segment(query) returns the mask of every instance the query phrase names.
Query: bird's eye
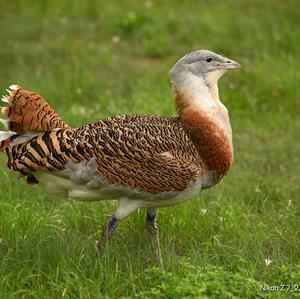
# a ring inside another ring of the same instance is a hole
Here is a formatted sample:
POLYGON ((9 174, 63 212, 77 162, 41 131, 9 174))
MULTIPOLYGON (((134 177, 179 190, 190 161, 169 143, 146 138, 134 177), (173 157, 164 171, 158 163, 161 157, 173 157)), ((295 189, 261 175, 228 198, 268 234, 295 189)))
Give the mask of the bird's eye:
POLYGON ((207 63, 208 62, 209 63, 214 59, 210 57, 205 59, 207 63))

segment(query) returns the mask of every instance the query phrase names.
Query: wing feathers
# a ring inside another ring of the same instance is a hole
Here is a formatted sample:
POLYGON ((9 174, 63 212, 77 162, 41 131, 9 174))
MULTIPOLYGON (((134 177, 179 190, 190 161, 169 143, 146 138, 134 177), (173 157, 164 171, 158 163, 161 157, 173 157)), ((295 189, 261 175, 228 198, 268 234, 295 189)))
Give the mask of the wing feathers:
POLYGON ((77 129, 58 129, 47 132, 33 132, 40 135, 33 138, 32 132, 22 137, 10 137, 15 138, 12 149, 8 154, 10 168, 31 176, 37 171, 53 172, 62 171, 61 176, 66 177, 79 184, 89 184, 89 188, 97 187, 101 189, 104 181, 111 185, 127 187, 139 191, 154 194, 175 190, 180 191, 185 189, 191 181, 197 180, 205 170, 204 164, 198 157, 196 150, 190 141, 177 118, 148 115, 140 115, 138 116, 117 116, 77 129))

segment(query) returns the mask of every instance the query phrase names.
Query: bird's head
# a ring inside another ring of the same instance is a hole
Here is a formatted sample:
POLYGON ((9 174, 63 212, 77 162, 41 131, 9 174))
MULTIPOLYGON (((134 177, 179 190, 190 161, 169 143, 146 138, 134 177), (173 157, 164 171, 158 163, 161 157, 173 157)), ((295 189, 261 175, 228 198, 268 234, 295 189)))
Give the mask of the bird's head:
POLYGON ((171 79, 174 85, 178 85, 182 84, 188 76, 195 76, 201 78, 203 78, 208 85, 212 85, 217 83, 218 79, 225 73, 229 70, 240 68, 240 64, 230 59, 217 54, 211 51, 207 50, 198 50, 190 53, 181 58, 173 67, 170 72, 171 79))

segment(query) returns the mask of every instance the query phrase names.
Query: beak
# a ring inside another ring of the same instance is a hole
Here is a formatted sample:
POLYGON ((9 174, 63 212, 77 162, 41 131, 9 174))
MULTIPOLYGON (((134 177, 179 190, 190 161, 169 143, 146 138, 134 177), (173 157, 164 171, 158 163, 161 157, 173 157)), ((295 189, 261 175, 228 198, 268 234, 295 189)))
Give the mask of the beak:
POLYGON ((241 68, 241 65, 238 63, 232 60, 228 59, 227 58, 225 62, 221 64, 225 69, 237 69, 241 68))

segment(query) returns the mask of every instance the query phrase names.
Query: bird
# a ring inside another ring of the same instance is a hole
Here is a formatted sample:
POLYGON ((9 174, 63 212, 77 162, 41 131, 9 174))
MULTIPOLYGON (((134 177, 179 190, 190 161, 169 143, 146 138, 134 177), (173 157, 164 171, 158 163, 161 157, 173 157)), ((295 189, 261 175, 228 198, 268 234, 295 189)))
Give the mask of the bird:
POLYGON ((177 116, 168 116, 141 114, 137 115, 115 115, 78 128, 71 127, 54 111, 42 96, 16 85, 12 85, 7 89, 8 95, 2 97, 2 101, 7 105, 0 110, 6 118, 1 120, 6 129, 0 132, 0 151, 7 154, 7 167, 21 174, 31 186, 40 183, 48 194, 81 201, 118 200, 118 207, 105 225, 96 247, 99 252, 103 251, 121 220, 141 208, 146 208, 146 228, 157 264, 163 266, 162 258, 158 235, 157 217, 159 208, 176 205, 195 197, 203 190, 214 186, 221 181, 228 172, 233 162, 233 152, 232 133, 228 111, 219 98, 218 81, 227 71, 240 68, 240 63, 208 50, 196 50, 180 58, 169 72, 170 76, 177 116))

